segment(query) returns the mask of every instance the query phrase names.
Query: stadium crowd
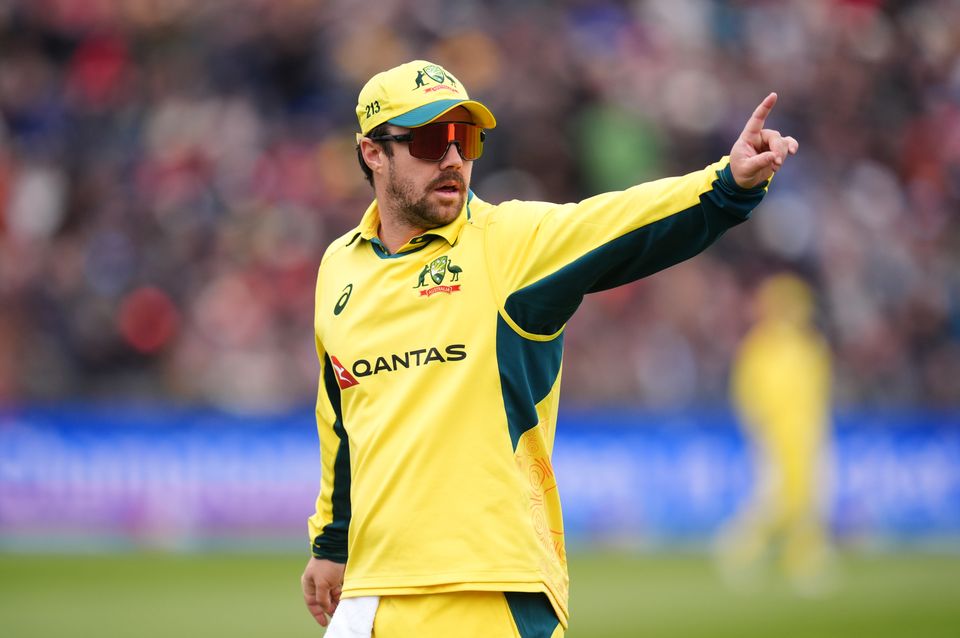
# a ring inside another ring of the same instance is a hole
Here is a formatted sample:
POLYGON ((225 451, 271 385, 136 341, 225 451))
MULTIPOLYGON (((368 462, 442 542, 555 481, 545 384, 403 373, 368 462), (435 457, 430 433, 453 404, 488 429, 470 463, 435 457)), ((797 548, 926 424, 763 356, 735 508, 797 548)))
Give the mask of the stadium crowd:
POLYGON ((563 395, 568 402, 642 404, 666 407, 725 401, 731 356, 750 322, 749 294, 764 274, 786 268, 808 277, 820 296, 819 322, 834 349, 838 403, 960 405, 960 5, 951 1, 795 0, 480 1, 387 0, 366 6, 344 0, 10 0, 0 3, 0 402, 78 399, 159 399, 251 410, 308 403, 315 396, 317 369, 311 334, 316 269, 326 243, 356 224, 371 196, 354 155, 355 101, 360 86, 371 74, 416 57, 448 66, 499 118, 474 173, 473 190, 488 202, 514 198, 569 201, 663 176, 695 170, 727 153, 745 117, 770 89, 781 96, 769 125, 801 140, 800 153, 780 175, 752 221, 727 235, 704 255, 648 280, 589 298, 568 328, 563 395))

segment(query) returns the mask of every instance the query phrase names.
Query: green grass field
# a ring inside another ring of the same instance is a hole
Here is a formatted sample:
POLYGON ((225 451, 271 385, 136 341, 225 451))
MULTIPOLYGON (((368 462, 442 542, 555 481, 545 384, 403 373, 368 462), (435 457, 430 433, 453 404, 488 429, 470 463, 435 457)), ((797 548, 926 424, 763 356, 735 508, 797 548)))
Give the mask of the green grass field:
MULTIPOLYGON (((960 636, 960 555, 901 554, 890 556, 841 556, 839 578, 833 594, 819 599, 800 599, 776 581, 755 594, 732 593, 723 588, 704 557, 581 552, 571 556, 572 622, 567 638, 686 637, 704 638, 799 637, 939 638, 960 636)), ((279 636, 292 638, 322 635, 320 630, 302 605, 298 579, 304 558, 286 555, 212 554, 202 555, 132 554, 84 556, 40 556, 0 554, 0 635, 11 638, 48 637, 256 637, 279 636)))

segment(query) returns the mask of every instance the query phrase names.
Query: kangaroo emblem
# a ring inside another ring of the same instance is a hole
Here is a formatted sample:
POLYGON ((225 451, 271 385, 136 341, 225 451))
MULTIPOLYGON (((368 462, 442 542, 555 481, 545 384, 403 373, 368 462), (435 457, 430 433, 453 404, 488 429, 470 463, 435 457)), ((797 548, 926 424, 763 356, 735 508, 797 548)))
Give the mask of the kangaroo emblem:
POLYGON ((425 279, 427 275, 430 271, 430 267, 428 263, 420 273, 417 284, 414 288, 419 288, 426 285, 425 279))

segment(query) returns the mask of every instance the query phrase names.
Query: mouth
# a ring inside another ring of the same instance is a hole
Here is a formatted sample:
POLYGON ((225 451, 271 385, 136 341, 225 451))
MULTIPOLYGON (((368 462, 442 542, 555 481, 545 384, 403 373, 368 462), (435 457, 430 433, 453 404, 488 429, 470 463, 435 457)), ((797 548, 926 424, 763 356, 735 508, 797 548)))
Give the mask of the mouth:
POLYGON ((460 192, 460 188, 458 184, 453 183, 449 183, 438 186, 434 191, 447 195, 458 195, 460 192))
POLYGON ((445 196, 459 196, 464 188, 462 181, 455 178, 445 178, 437 181, 433 191, 445 196))

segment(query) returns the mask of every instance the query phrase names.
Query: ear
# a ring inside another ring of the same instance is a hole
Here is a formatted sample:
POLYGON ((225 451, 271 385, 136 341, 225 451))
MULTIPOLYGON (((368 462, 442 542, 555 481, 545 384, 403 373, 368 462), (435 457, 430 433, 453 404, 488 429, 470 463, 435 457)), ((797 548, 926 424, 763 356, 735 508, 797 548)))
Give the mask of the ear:
POLYGON ((359 141, 361 154, 368 167, 376 174, 381 173, 383 166, 387 161, 387 157, 381 146, 363 136, 359 141))

